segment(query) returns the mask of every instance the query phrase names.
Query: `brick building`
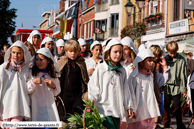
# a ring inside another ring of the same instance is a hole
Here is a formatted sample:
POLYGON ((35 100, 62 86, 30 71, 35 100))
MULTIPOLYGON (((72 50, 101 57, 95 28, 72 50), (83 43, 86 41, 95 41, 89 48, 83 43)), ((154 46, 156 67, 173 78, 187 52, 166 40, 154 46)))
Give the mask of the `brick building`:
POLYGON ((165 46, 165 20, 166 20, 165 16, 167 15, 166 6, 166 0, 145 0, 145 4, 143 10, 144 23, 145 21, 147 25, 147 28, 146 35, 142 37, 141 41, 142 41, 146 43, 148 47, 152 44, 159 44, 163 46, 165 46))
POLYGON ((95 11, 94 0, 81 0, 79 4, 77 24, 77 38, 81 38, 85 39, 88 43, 92 43, 94 38, 94 34, 95 20, 94 21, 95 15, 95 11))

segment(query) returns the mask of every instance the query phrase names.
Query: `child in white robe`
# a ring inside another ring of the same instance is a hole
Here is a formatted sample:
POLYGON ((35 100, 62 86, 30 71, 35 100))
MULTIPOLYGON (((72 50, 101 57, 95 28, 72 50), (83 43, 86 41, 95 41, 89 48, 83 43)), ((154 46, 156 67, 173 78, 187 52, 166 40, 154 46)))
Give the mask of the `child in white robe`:
POLYGON ((57 53, 55 57, 55 61, 57 62, 60 58, 62 56, 65 54, 65 48, 64 50, 65 42, 63 39, 59 39, 58 41, 57 39, 56 45, 57 49, 57 53))
POLYGON ((41 44, 40 48, 44 48, 45 47, 49 49, 52 54, 55 59, 56 57, 55 58, 56 54, 56 43, 52 40, 53 39, 49 37, 45 37, 41 43, 41 44))
POLYGON ((91 54, 92 52, 91 58, 90 58, 85 61, 86 63, 87 70, 89 78, 93 75, 92 74, 94 71, 96 67, 99 63, 102 63, 102 59, 100 57, 102 51, 102 47, 100 42, 99 41, 95 41, 91 44, 90 48, 91 54))
POLYGON ((131 128, 138 129, 153 129, 153 128, 155 124, 154 118, 160 116, 160 112, 159 109, 155 95, 154 91, 153 76, 151 70, 153 66, 154 55, 153 54, 151 50, 147 49, 144 49, 140 51, 139 52, 133 63, 135 65, 135 69, 134 70, 130 75, 128 82, 129 83, 129 87, 132 91, 133 89, 135 94, 133 97, 135 103, 137 118, 135 119, 131 119, 129 120, 130 124, 128 126, 129 129, 133 129, 131 128))
POLYGON ((31 70, 29 79, 27 83, 27 90, 29 95, 30 93, 31 103, 32 117, 32 121, 60 121, 57 109, 55 102, 54 96, 56 96, 60 93, 61 89, 60 88, 60 84, 58 78, 59 72, 58 67, 49 49, 45 48, 42 48, 37 51, 33 61, 34 64, 31 70))
POLYGON ((80 54, 80 55, 84 57, 85 61, 90 58, 90 54, 87 50, 87 44, 85 40, 81 38, 79 38, 78 41, 81 49, 80 54))
POLYGON ((92 101, 99 112, 101 116, 105 116, 105 118, 103 122, 103 125, 108 129, 119 129, 120 127, 120 120, 126 119, 126 116, 129 117, 130 118, 134 117, 133 109, 134 111, 133 103, 131 99, 131 92, 129 91, 129 87, 127 82, 126 73, 125 69, 124 69, 120 63, 123 59, 123 49, 122 45, 118 40, 114 39, 112 39, 107 45, 104 51, 104 61, 97 66, 88 84, 88 98, 92 101), (127 115, 126 115, 126 111, 127 111, 127 115))
POLYGON ((134 44, 131 38, 129 37, 124 37, 121 41, 122 45, 123 43, 123 48, 125 55, 125 59, 121 64, 125 69, 127 74, 127 78, 129 78, 130 73, 132 72, 134 68, 133 61, 134 61, 136 56, 138 52, 138 50, 134 44))
POLYGON ((39 43, 41 42, 42 38, 42 37, 41 33, 37 30, 33 30, 30 34, 27 40, 29 42, 32 44, 36 52, 39 48, 39 43))
MULTIPOLYGON (((30 104, 30 100, 27 92, 26 83, 29 76, 30 71, 28 67, 28 63, 30 62, 31 56, 31 55, 22 41, 17 41, 5 52, 4 62, 0 67, 0 77, 1 75, 0 82, 0 121, 13 121, 18 122, 25 118, 26 120, 30 119, 30 110, 29 106, 30 104)), ((13 128, 11 129, 15 129, 17 128, 13 128)), ((0 126, 1 128, 1 123, 0 126)))

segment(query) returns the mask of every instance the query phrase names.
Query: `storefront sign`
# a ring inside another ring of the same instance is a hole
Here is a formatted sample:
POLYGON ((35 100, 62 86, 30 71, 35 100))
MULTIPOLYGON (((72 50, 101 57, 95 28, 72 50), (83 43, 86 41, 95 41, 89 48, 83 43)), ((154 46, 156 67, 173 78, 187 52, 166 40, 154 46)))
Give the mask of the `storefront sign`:
POLYGON ((188 20, 189 19, 184 19, 182 20, 181 20, 169 23, 169 34, 173 34, 185 32, 189 31, 188 20))
POLYGON ((184 2, 184 9, 188 11, 194 11, 194 0, 184 0, 185 4, 184 2))

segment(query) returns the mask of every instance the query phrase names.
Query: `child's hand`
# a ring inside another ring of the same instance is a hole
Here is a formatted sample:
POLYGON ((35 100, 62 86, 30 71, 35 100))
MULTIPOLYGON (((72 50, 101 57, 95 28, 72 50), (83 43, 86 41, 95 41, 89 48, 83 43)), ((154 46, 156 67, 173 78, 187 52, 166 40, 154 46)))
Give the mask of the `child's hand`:
POLYGON ((46 83, 48 87, 55 89, 56 87, 55 83, 52 81, 48 79, 45 79, 45 83, 46 83))
POLYGON ((137 117, 135 112, 133 112, 133 118, 135 118, 136 120, 137 117))
POLYGON ((131 110, 127 110, 128 112, 128 119, 134 118, 133 117, 133 111, 131 110))
POLYGON ((42 79, 40 78, 35 78, 37 79, 33 79, 33 83, 37 84, 41 84, 42 83, 42 79))
POLYGON ((164 58, 160 57, 160 58, 162 62, 159 63, 164 66, 165 69, 168 69, 166 62, 166 60, 164 58))
POLYGON ((127 110, 128 112, 128 119, 136 118, 135 119, 137 118, 136 113, 135 113, 131 110, 127 110))
POLYGON ((92 74, 93 73, 95 69, 94 68, 90 68, 88 71, 88 74, 92 74))

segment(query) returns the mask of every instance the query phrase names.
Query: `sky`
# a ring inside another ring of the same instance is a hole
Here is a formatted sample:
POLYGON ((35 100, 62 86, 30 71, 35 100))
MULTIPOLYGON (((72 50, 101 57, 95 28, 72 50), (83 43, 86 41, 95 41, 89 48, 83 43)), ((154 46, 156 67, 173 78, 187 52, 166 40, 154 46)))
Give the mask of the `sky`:
POLYGON ((43 21, 43 17, 41 15, 46 11, 51 11, 51 9, 59 9, 59 4, 60 0, 10 0, 11 4, 10 5, 10 9, 13 8, 17 9, 16 16, 17 14, 17 18, 15 19, 16 23, 16 28, 14 33, 12 34, 14 35, 16 34, 16 30, 22 28, 21 26, 23 22, 23 29, 37 29, 39 28, 39 24, 43 21), (33 28, 33 26, 37 27, 38 28, 33 28))

